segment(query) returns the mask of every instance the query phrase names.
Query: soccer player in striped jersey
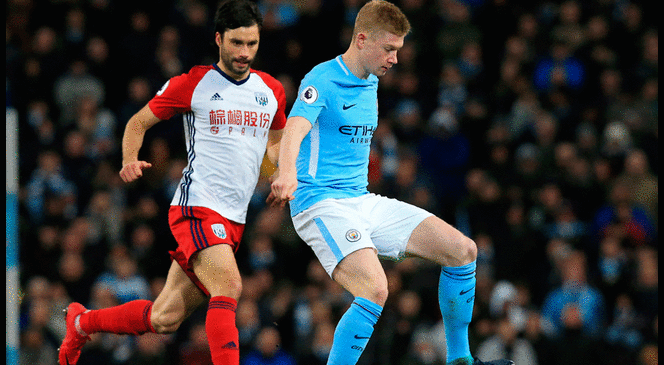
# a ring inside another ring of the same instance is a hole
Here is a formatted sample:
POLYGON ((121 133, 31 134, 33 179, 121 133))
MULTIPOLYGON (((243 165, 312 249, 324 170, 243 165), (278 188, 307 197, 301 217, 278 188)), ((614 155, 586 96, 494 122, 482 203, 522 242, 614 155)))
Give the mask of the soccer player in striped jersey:
POLYGON ((279 158, 280 175, 272 184, 268 203, 279 206, 289 202, 293 224, 300 237, 310 246, 329 275, 356 297, 336 327, 328 365, 355 365, 370 338, 388 295, 386 275, 379 261, 379 256, 398 260, 409 255, 424 258, 442 266, 438 288, 440 309, 445 323, 448 364, 461 365, 480 364, 505 365, 514 364, 509 360, 481 361, 471 356, 468 340, 468 327, 471 320, 475 293, 475 273, 477 250, 475 242, 441 219, 422 209, 400 201, 369 193, 366 188, 371 137, 376 128, 378 119, 377 93, 378 77, 384 75, 397 61, 397 53, 410 29, 409 21, 397 6, 382 0, 374 0, 365 4, 357 15, 351 44, 344 54, 315 66, 300 83, 298 100, 294 103, 285 127, 279 158))
POLYGON ((215 18, 215 41, 219 49, 219 61, 214 65, 193 67, 189 72, 169 79, 153 99, 127 122, 122 142, 123 161, 120 177, 128 183, 140 178, 150 162, 137 160, 146 130, 162 120, 168 120, 176 114, 183 114, 188 162, 169 209, 169 225, 179 247, 170 253, 173 259, 164 288, 155 301, 137 300, 106 309, 88 310, 80 303, 71 303, 66 310, 66 336, 59 350, 60 365, 73 365, 77 363, 83 346, 94 332, 138 335, 149 332, 164 334, 174 332, 188 315, 209 298, 206 322, 206 331, 214 365, 239 365, 238 331, 235 324, 235 310, 241 291, 241 278, 234 255, 241 240, 249 202, 258 180, 262 161, 266 153, 269 159, 276 163, 285 117, 286 98, 283 86, 272 76, 250 68, 258 50, 262 18, 255 4, 247 0, 230 0, 220 5, 215 18))

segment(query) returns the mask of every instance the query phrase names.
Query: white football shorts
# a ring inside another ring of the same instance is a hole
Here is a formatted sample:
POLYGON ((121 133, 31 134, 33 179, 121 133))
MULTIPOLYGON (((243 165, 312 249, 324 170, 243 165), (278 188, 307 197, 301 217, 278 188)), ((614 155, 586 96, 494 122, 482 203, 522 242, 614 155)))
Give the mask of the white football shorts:
POLYGON ((416 227, 425 219, 433 215, 426 210, 398 200, 374 194, 366 194, 359 197, 338 199, 326 199, 316 203, 292 218, 294 226, 298 234, 313 250, 327 273, 331 276, 336 265, 346 256, 359 249, 371 247, 375 249, 379 257, 397 260, 403 258, 409 238, 416 227))

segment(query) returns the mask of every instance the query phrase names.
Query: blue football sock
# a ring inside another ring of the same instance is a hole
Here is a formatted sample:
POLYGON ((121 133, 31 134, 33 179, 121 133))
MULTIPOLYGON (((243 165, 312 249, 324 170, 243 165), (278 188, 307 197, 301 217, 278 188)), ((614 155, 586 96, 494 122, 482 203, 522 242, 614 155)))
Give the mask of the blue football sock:
POLYGON ((456 360, 456 363, 463 363, 466 358, 471 365, 473 361, 470 351, 468 336, 468 328, 472 318, 475 293, 476 277, 475 279, 476 263, 474 260, 472 263, 458 267, 443 267, 441 271, 439 286, 439 303, 444 323, 446 339, 447 357, 447 363, 450 364, 456 360))
POLYGON ((359 359, 371 336, 375 325, 382 312, 383 308, 379 305, 361 297, 356 297, 349 308, 342 317, 336 327, 333 343, 328 360, 327 365, 355 365, 359 359))

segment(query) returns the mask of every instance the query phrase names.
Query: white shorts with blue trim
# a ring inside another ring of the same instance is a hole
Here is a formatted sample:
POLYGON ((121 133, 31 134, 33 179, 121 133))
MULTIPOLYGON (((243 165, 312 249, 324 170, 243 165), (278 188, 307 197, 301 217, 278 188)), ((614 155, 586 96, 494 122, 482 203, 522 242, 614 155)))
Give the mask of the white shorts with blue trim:
POLYGON ((366 194, 359 197, 339 199, 326 199, 316 203, 292 218, 294 226, 299 236, 312 248, 328 275, 332 276, 333 271, 337 265, 344 257, 357 250, 364 248, 374 248, 380 257, 398 260, 404 256, 408 241, 415 228, 425 219, 432 215, 428 211, 404 202, 374 194, 366 194))

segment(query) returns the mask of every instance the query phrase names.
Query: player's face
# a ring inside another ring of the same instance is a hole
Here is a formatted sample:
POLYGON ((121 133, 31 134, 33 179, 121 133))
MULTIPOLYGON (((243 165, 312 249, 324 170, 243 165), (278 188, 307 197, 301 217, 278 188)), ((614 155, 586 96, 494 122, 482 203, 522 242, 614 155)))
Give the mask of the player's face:
POLYGON ((258 49, 260 35, 258 25, 253 25, 249 27, 241 27, 233 29, 228 29, 222 34, 217 32, 215 38, 216 44, 219 46, 220 58, 218 65, 222 71, 237 80, 242 80, 248 76, 250 67, 254 60, 258 49))
POLYGON ((398 62, 397 57, 397 51, 403 47, 405 36, 398 36, 389 32, 383 31, 368 37, 366 45, 366 58, 367 64, 365 65, 366 71, 379 77, 384 75, 392 66, 398 62))

